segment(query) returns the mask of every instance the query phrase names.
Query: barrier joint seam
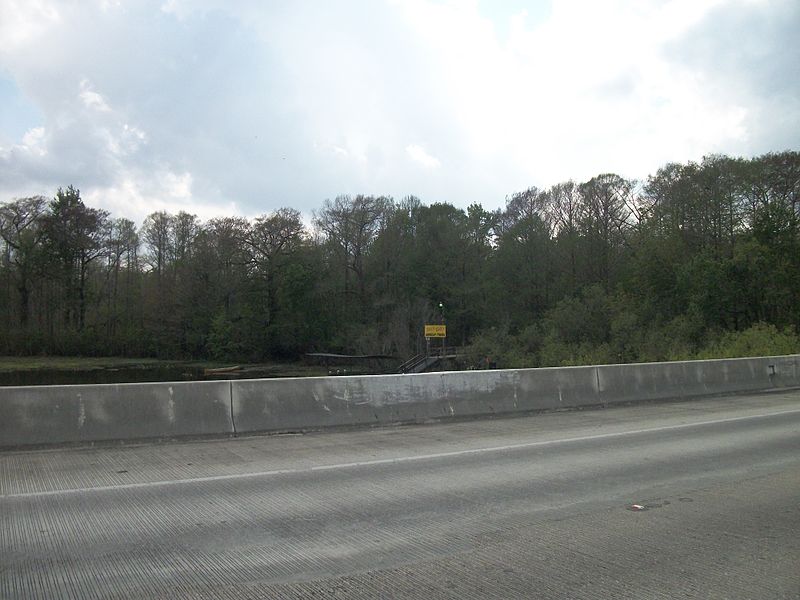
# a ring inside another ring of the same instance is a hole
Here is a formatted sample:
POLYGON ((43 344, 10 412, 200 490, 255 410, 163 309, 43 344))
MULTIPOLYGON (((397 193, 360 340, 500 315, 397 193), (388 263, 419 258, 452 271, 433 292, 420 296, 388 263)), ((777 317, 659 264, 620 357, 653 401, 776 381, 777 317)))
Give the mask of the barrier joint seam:
POLYGON ((234 417, 233 400, 233 382, 231 379, 229 382, 229 397, 230 405, 229 403, 230 415, 230 419, 234 437, 237 435, 236 425, 234 417))
POLYGON ((598 400, 603 406, 607 406, 607 403, 604 398, 602 392, 600 384, 599 371, 599 366, 595 366, 594 369, 596 382, 597 396, 598 400))

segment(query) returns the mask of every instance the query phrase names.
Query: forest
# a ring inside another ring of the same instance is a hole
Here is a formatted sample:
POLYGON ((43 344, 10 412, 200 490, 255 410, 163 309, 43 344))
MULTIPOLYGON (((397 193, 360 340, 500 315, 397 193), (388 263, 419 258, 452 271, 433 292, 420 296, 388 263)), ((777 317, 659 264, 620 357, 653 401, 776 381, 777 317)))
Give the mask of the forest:
POLYGON ((59 188, 52 199, 40 196, 13 199, 0 204, 0 355, 116 356, 247 361, 291 360, 311 351, 410 356, 424 349, 423 324, 445 322, 449 345, 467 346, 474 363, 487 356, 501 368, 649 361, 798 352, 800 319, 800 152, 788 151, 748 159, 714 155, 697 162, 667 164, 641 182, 605 173, 580 184, 569 180, 546 189, 530 188, 507 196, 504 209, 486 210, 478 203, 463 209, 447 203, 426 204, 414 196, 399 199, 370 195, 340 196, 324 201, 307 222, 297 210, 287 207, 250 219, 232 215, 203 222, 190 213, 153 212, 140 225, 84 204, 78 188, 59 188))

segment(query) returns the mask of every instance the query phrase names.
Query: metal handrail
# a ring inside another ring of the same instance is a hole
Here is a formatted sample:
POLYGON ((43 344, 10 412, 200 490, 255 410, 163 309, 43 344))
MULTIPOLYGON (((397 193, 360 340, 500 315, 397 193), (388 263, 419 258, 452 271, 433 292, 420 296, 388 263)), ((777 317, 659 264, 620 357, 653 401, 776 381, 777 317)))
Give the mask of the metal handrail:
POLYGON ((434 362, 446 357, 453 357, 458 356, 463 353, 463 347, 455 346, 445 346, 447 347, 432 348, 430 354, 419 354, 415 355, 400 365, 398 372, 403 373, 416 372, 416 368, 423 363, 427 362, 431 359, 435 359, 434 362))
POLYGON ((426 359, 426 356, 421 354, 417 354, 402 364, 398 369, 400 373, 405 373, 411 370, 426 359))

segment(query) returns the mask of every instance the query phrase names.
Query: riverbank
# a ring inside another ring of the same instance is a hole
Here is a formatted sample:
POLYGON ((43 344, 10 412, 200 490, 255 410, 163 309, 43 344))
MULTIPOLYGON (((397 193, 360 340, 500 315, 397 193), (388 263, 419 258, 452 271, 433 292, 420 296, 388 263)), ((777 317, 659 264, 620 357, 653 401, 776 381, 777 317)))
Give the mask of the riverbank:
POLYGON ((254 364, 236 364, 207 361, 179 361, 142 358, 94 357, 0 357, 0 386, 39 385, 55 385, 209 380, 215 379, 325 376, 329 374, 329 370, 323 366, 305 364, 301 362, 254 364))

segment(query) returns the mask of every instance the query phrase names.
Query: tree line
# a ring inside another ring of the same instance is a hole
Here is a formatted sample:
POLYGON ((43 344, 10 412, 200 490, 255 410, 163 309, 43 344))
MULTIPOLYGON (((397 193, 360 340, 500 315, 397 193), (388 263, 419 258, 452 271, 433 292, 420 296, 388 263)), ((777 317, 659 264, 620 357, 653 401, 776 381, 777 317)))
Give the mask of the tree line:
POLYGON ((75 187, 60 188, 52 199, 36 196, 0 203, 0 263, 1 353, 9 354, 104 355, 256 361, 293 358, 310 351, 387 354, 406 357, 424 349, 423 324, 447 322, 449 345, 469 345, 475 361, 483 357, 508 367, 659 360, 757 352, 800 351, 796 330, 800 323, 800 153, 788 151, 747 159, 716 155, 696 162, 667 164, 642 182, 604 173, 582 183, 567 181, 543 190, 533 187, 507 197, 505 209, 487 210, 475 203, 464 209, 445 203, 425 204, 416 197, 341 196, 325 201, 307 226, 296 209, 283 208, 253 219, 222 217, 203 222, 190 213, 153 212, 141 225, 86 205, 75 187))

